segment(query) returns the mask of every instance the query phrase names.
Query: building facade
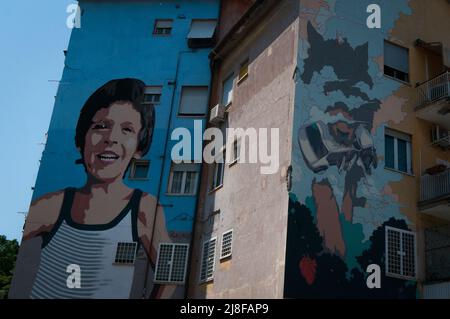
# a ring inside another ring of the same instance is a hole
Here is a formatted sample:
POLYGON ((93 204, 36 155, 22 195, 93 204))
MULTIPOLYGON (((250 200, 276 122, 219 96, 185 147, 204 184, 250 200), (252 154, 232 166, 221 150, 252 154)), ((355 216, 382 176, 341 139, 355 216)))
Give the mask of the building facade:
POLYGON ((176 141, 172 141, 171 135, 175 128, 182 127, 192 133, 196 130, 203 131, 209 97, 210 73, 208 56, 212 46, 220 7, 219 1, 212 0, 186 1, 80 1, 81 27, 73 29, 66 57, 64 70, 57 94, 45 149, 38 175, 10 293, 10 298, 181 298, 185 296, 185 274, 191 239, 202 156, 193 151, 189 156, 198 161, 188 164, 177 164, 172 161, 171 151, 176 141))
POLYGON ((449 297, 449 219, 449 131, 450 127, 449 98, 450 38, 446 32, 449 28, 450 4, 446 1, 375 1, 334 1, 257 1, 212 52, 213 74, 210 125, 225 131, 229 128, 242 128, 245 133, 236 138, 232 135, 223 151, 233 159, 224 165, 212 164, 203 169, 190 277, 189 296, 199 298, 409 298, 449 297), (251 165, 248 156, 250 146, 260 142, 252 138, 249 129, 279 128, 279 169, 275 174, 261 175, 262 161, 251 165))
POLYGON ((445 0, 350 0, 104 1, 84 0, 80 1, 81 28, 73 31, 29 213, 10 292, 11 298, 407 298, 450 298, 450 99, 450 3, 445 0), (212 139, 219 144, 214 163, 205 162, 204 153, 212 139), (206 127, 215 134, 202 136, 206 127), (226 141, 216 141, 221 134, 226 141))

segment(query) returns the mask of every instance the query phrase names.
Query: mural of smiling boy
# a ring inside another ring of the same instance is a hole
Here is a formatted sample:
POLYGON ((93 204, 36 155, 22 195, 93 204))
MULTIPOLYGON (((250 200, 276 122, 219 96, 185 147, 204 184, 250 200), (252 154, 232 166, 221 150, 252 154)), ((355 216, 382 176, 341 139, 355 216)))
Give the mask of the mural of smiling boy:
MULTIPOLYGON (((81 110, 76 130, 75 143, 81 155, 80 163, 84 165, 86 173, 86 184, 79 188, 71 187, 42 196, 32 203, 24 231, 23 244, 26 248, 32 240, 39 240, 41 244, 40 260, 30 260, 27 272, 35 274, 30 293, 30 298, 129 298, 132 286, 135 268, 120 266, 118 259, 133 259, 140 246, 143 247, 151 265, 155 265, 157 248, 154 243, 171 242, 165 227, 163 211, 156 212, 156 198, 138 189, 132 189, 123 183, 123 178, 131 162, 143 157, 150 148, 155 120, 153 105, 143 104, 145 84, 141 80, 127 78, 109 81, 91 95, 81 110), (67 286, 67 267, 73 264, 79 266, 80 286, 75 288, 67 286), (123 256, 119 256, 117 245, 122 245, 123 256), (153 226, 158 230, 154 233, 160 238, 153 238, 153 226)), ((161 285, 155 285, 153 295, 161 297, 164 293, 161 285)))

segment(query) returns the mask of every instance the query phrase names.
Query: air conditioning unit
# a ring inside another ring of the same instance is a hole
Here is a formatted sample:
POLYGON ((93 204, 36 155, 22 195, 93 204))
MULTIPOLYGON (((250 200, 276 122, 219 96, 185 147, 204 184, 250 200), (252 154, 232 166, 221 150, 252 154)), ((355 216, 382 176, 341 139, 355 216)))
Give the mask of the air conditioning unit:
POLYGON ((219 104, 216 105, 216 106, 211 109, 210 118, 209 122, 212 124, 218 124, 224 121, 225 117, 225 108, 223 105, 219 104))

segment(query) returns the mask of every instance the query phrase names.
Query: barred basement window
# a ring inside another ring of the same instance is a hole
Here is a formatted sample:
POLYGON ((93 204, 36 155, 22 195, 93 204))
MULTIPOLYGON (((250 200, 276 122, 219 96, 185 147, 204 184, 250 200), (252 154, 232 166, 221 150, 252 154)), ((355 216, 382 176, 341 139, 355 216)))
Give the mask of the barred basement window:
POLYGON ((175 283, 180 284, 184 283, 185 279, 187 264, 188 251, 189 245, 187 244, 160 244, 158 253, 157 262, 156 272, 155 277, 155 282, 164 283, 175 283))
POLYGON ((115 260, 115 263, 120 264, 134 264, 134 263, 136 256, 137 243, 133 242, 129 243, 119 242, 117 245, 115 260))
POLYGON ((233 230, 229 230, 222 235, 222 241, 221 254, 220 259, 224 259, 232 256, 232 244, 233 234, 233 230))
POLYGON ((386 275, 396 277, 407 279, 416 279, 416 236, 414 232, 404 230, 386 226, 385 229, 385 241, 386 275))
POLYGON ((212 239, 205 241, 203 244, 202 258, 200 276, 200 283, 201 283, 213 280, 215 261, 216 238, 212 238, 212 239))

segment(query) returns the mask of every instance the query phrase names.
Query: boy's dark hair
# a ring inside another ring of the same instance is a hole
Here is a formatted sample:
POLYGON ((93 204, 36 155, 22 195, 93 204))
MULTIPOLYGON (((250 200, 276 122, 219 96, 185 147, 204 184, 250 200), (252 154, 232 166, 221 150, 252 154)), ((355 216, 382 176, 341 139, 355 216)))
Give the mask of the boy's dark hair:
POLYGON ((124 101, 129 102, 133 105, 134 109, 140 113, 141 117, 141 129, 138 135, 138 144, 137 151, 141 152, 143 157, 148 152, 151 144, 155 119, 154 118, 154 108, 152 104, 143 104, 144 100, 145 84, 140 80, 129 78, 121 79, 111 80, 95 91, 88 99, 81 110, 76 129, 75 143, 76 147, 80 148, 82 158, 85 144, 85 137, 87 132, 92 124, 92 119, 99 110, 110 107, 113 103, 124 101))

